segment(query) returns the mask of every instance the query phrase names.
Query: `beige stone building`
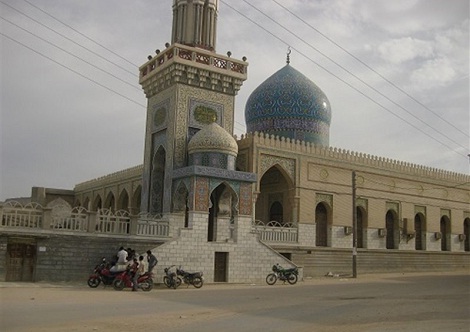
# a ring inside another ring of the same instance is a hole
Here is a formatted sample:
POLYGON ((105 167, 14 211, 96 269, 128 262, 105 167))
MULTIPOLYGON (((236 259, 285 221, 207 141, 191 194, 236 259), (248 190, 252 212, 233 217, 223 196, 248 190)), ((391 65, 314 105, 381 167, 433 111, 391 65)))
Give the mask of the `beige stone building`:
MULTIPOLYGON (((0 246, 6 254, 3 271, 6 279, 13 280, 24 274, 35 280, 48 279, 46 259, 55 259, 67 268, 66 280, 73 271, 67 261, 52 254, 70 243, 86 243, 90 248, 82 267, 89 267, 95 256, 113 243, 125 244, 143 251, 151 247, 158 257, 160 266, 182 265, 188 269, 203 270, 207 282, 262 282, 274 263, 286 266, 299 266, 303 277, 324 275, 329 272, 342 274, 402 271, 464 269, 470 267, 470 176, 340 149, 329 146, 329 128, 332 112, 327 96, 310 80, 288 63, 253 91, 244 110, 249 133, 237 139, 233 137, 235 96, 248 76, 246 59, 239 60, 216 53, 216 21, 218 10, 218 0, 173 0, 173 41, 140 67, 140 82, 148 100, 144 164, 76 185, 73 191, 61 192, 35 187, 30 205, 7 203, 1 209, 1 229, 0 246), (29 272, 17 270, 20 260, 23 267, 28 259, 29 272)), ((105 251, 111 255, 115 248, 105 251)))

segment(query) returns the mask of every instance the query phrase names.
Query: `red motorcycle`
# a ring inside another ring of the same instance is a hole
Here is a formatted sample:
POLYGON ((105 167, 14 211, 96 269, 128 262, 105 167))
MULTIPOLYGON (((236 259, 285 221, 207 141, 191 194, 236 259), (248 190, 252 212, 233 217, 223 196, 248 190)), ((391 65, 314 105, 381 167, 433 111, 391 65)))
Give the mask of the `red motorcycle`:
POLYGON ((112 285, 113 281, 114 281, 116 276, 122 272, 110 272, 110 264, 103 258, 101 263, 97 265, 94 269, 93 273, 89 277, 87 283, 89 287, 94 288, 98 287, 102 282, 105 286, 108 285, 112 285))
MULTIPOLYGON (((133 273, 130 268, 126 270, 117 275, 112 284, 114 289, 119 291, 125 288, 133 288, 133 273)), ((144 291, 149 291, 153 288, 153 284, 152 275, 148 273, 145 273, 138 278, 138 287, 144 291)))

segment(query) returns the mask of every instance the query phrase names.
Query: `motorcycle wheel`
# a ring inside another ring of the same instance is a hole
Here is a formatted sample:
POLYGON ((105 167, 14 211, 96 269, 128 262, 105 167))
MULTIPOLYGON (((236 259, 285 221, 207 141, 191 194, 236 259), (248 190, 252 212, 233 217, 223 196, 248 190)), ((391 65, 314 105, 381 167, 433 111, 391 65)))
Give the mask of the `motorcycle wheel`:
POLYGON ((153 280, 150 278, 144 281, 139 283, 139 287, 144 291, 149 291, 153 289, 153 280))
POLYGON ((102 281, 98 278, 89 278, 87 282, 88 286, 92 288, 94 288, 98 287, 101 282, 102 281))
POLYGON ((175 287, 176 285, 175 289, 179 287, 182 283, 182 279, 179 277, 178 276, 175 280, 175 287))
POLYGON ((272 273, 271 273, 267 275, 266 279, 266 283, 269 285, 274 285, 276 283, 277 279, 277 278, 276 274, 272 273))
POLYGON ((291 274, 287 277, 287 279, 288 283, 292 285, 296 283, 298 279, 297 275, 293 273, 291 274))
POLYGON ((195 288, 201 288, 203 286, 203 282, 202 278, 198 277, 196 277, 194 278, 192 283, 195 288))
POLYGON ((165 285, 166 286, 169 288, 171 288, 172 287, 170 278, 168 276, 164 276, 163 278, 163 282, 165 285))
POLYGON ((119 290, 120 291, 124 289, 125 285, 124 281, 120 279, 115 279, 113 282, 113 287, 115 290, 119 290))

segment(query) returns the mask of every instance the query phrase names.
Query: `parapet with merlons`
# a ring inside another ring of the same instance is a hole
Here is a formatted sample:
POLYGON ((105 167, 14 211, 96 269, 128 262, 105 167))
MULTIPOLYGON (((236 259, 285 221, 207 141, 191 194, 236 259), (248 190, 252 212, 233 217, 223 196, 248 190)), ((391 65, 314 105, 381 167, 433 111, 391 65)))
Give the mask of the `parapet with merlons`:
POLYGON ((282 137, 260 132, 243 134, 237 141, 239 147, 239 151, 249 148, 251 146, 260 146, 268 148, 273 148, 284 151, 287 153, 301 154, 305 154, 311 157, 323 159, 334 160, 348 163, 352 169, 356 166, 377 168, 420 176, 429 177, 440 180, 447 180, 455 182, 464 183, 470 182, 470 176, 465 174, 444 170, 392 159, 338 148, 321 146, 308 142, 282 137))

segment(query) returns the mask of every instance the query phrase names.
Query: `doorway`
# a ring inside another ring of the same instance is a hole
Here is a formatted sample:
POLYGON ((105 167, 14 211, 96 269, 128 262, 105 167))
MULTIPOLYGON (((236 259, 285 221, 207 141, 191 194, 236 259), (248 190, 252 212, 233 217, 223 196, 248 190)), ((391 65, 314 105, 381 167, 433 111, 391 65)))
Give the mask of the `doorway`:
POLYGON ((6 276, 6 281, 15 281, 32 282, 34 278, 34 272, 36 252, 36 244, 20 243, 7 243, 7 256, 6 269, 7 267, 6 276))
POLYGON ((226 252, 215 252, 214 271, 214 282, 227 282, 228 268, 228 253, 226 252))

